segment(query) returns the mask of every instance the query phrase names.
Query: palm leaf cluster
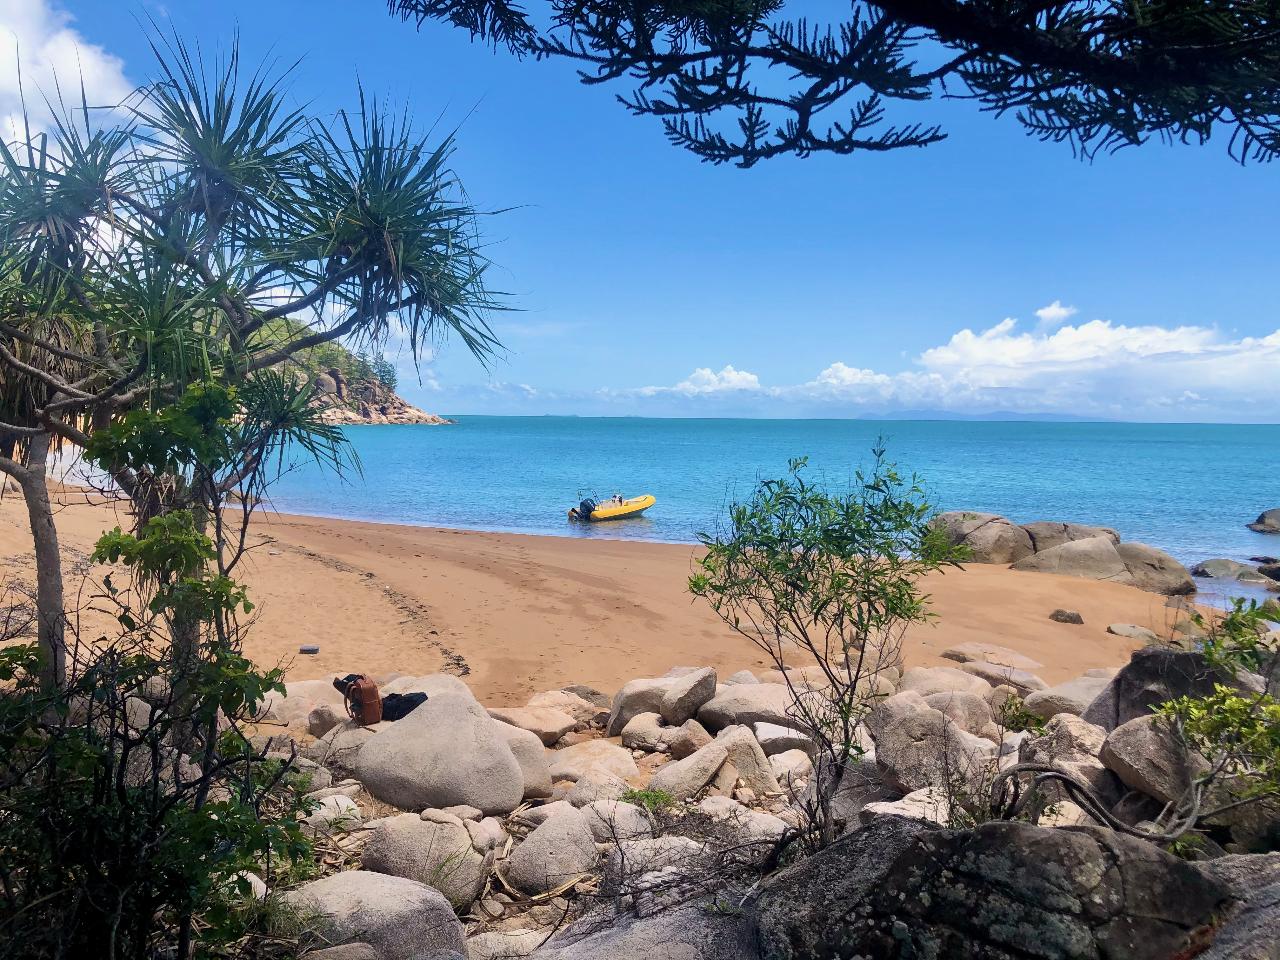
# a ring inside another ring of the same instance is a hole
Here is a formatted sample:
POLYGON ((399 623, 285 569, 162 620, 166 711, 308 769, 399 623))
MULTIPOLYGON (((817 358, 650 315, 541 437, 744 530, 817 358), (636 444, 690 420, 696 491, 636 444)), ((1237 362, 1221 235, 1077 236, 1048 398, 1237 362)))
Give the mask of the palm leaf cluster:
MULTIPOLYGON (((389 341, 406 342, 416 359, 445 338, 455 338, 484 362, 498 349, 487 319, 503 302, 489 287, 477 212, 449 167, 451 142, 431 144, 361 92, 358 111, 325 120, 289 105, 289 67, 246 68, 235 48, 221 58, 205 57, 176 38, 152 36, 157 78, 121 104, 92 108, 83 90, 76 105, 52 97, 53 128, 0 146, 0 438, 10 452, 38 430, 81 445, 132 410, 156 410, 177 401, 194 384, 217 382, 235 387, 244 433, 244 461, 224 479, 238 483, 287 447, 338 463, 341 435, 316 419, 309 383, 289 363, 298 352, 343 339, 377 350, 389 341)), ((141 478, 120 476, 126 491, 141 478)))

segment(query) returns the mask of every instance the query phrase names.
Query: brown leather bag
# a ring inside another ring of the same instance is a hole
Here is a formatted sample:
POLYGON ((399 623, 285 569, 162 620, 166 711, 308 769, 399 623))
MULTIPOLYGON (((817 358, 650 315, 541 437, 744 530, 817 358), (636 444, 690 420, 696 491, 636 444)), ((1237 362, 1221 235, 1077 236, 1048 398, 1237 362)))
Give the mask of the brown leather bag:
POLYGON ((353 675, 341 681, 335 679, 334 684, 343 694, 348 714, 360 725, 369 726, 380 722, 382 718, 382 701, 376 683, 366 675, 353 675))

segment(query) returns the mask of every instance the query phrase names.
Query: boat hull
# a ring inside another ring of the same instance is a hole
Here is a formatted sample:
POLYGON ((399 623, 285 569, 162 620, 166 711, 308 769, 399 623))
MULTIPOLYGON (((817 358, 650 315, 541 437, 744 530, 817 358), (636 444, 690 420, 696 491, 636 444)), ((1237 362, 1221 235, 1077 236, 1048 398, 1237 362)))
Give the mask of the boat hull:
POLYGON ((570 519, 592 522, 602 522, 625 519, 638 516, 656 503, 656 498, 651 495, 644 495, 624 500, 622 504, 603 504, 599 506, 591 513, 589 517, 583 518, 577 509, 571 509, 568 513, 570 519))

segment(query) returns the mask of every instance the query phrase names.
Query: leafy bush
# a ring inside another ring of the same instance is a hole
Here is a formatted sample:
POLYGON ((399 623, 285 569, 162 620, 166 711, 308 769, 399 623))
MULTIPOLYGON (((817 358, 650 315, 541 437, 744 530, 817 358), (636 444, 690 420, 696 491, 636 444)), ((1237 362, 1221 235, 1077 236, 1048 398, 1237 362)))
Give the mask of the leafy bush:
POLYGON ((701 538, 707 550, 690 582, 691 592, 708 600, 718 616, 761 649, 783 674, 792 695, 791 716, 818 744, 813 796, 805 802, 810 828, 805 841, 818 847, 832 842, 837 832, 831 805, 852 762, 862 753, 857 731, 882 690, 881 674, 901 667, 901 642, 907 626, 928 620, 927 599, 917 584, 922 575, 956 565, 963 556, 931 522, 932 511, 917 480, 901 476, 878 444, 870 470, 857 472, 851 489, 833 493, 806 480, 806 459, 791 460, 787 477, 761 482, 749 502, 731 506, 728 528, 720 535, 701 538), (786 672, 800 666, 817 671, 821 693, 786 672))
POLYGON ((174 675, 166 656, 132 635, 77 659, 82 665, 55 694, 41 689, 38 649, 16 644, 0 651, 0 897, 0 933, 11 957, 69 958, 105 956, 143 960, 167 944, 186 957, 197 925, 205 950, 241 935, 247 871, 269 876, 278 867, 310 860, 311 852, 297 819, 308 808, 284 776, 290 764, 264 760, 234 728, 258 705, 264 691, 280 687, 278 673, 261 673, 230 650, 214 651, 189 675, 174 675))
POLYGON ((676 801, 671 795, 664 791, 651 789, 639 790, 632 789, 625 792, 620 799, 624 802, 641 807, 650 813, 655 814, 674 806, 676 801))
POLYGON ((1017 732, 1028 732, 1035 736, 1042 735, 1045 731, 1045 721, 1039 716, 1028 711, 1022 698, 1016 695, 1011 695, 1005 699, 997 712, 996 721, 1002 731, 1017 732))

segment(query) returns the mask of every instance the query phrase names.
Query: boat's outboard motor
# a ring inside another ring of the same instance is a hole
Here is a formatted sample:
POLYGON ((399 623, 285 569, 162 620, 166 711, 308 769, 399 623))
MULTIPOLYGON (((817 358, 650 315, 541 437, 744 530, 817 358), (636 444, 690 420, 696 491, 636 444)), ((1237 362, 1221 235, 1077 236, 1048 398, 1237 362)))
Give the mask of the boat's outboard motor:
POLYGON ((579 519, 584 520, 589 520, 592 514, 597 507, 597 502, 589 498, 581 501, 578 510, 579 519))

